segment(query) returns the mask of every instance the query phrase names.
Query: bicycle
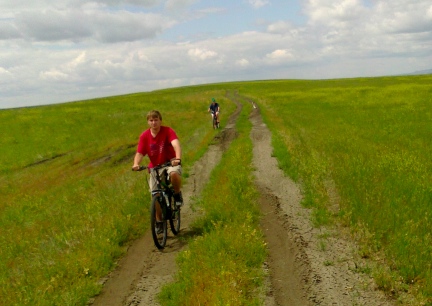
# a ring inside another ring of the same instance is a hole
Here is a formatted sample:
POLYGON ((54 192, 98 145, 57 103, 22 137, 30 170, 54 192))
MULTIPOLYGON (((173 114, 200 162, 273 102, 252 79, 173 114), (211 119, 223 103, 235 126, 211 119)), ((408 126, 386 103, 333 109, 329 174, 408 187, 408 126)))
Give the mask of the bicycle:
POLYGON ((220 123, 219 123, 216 115, 214 111, 211 112, 212 116, 212 125, 214 129, 218 129, 220 127, 220 123))
POLYGON ((181 216, 180 214, 181 208, 175 204, 174 197, 174 190, 169 178, 167 167, 171 166, 171 162, 167 162, 153 168, 149 168, 145 166, 141 166, 137 171, 141 171, 146 169, 150 169, 150 173, 155 179, 157 188, 151 191, 152 195, 150 210, 150 215, 151 231, 154 243, 158 249, 162 249, 165 247, 167 238, 168 230, 167 221, 169 221, 171 230, 174 235, 177 235, 180 231, 181 216), (161 212, 162 220, 157 221, 157 214, 161 212))

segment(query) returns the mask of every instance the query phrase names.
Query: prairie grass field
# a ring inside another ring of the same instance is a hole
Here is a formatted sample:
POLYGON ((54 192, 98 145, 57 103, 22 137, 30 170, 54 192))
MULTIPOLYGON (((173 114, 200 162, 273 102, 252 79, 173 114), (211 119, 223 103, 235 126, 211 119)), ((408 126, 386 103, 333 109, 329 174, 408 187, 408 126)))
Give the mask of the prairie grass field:
POLYGON ((262 283, 261 265, 265 257, 265 249, 257 223, 260 211, 255 205, 256 192, 250 172, 252 145, 249 138, 250 125, 247 119, 251 100, 255 101, 272 133, 273 153, 285 173, 301 185, 304 206, 311 208, 314 226, 343 226, 360 245, 360 255, 376 263, 363 269, 374 277, 379 287, 405 305, 432 305, 432 75, 326 80, 278 80, 226 83, 170 89, 54 105, 0 111, 0 275, 0 302, 6 305, 85 305, 101 288, 100 279, 109 273, 130 242, 148 230, 148 187, 142 176, 130 171, 139 135, 147 126, 145 115, 151 109, 161 110, 164 124, 174 127, 182 144, 185 182, 188 176, 188 167, 201 157, 217 132, 212 129, 207 109, 212 96, 223 106, 222 127, 237 106, 225 96, 227 91, 237 91, 244 106, 236 127, 239 134, 215 169, 202 197, 194 204, 206 213, 192 226, 202 234, 191 242, 188 250, 178 257, 179 272, 174 283, 165 287, 159 297, 163 305, 173 305, 173 299, 187 303, 198 296, 203 305, 208 300, 237 301, 239 305, 261 305, 256 295, 262 283), (244 292, 231 291, 227 282, 237 282, 244 292), (214 286, 204 292, 199 284, 210 280, 214 286), (230 234, 232 225, 246 240, 230 234), (215 189, 224 191, 214 197, 215 189))
POLYGON ((312 81, 273 81, 243 84, 239 92, 252 98, 260 105, 273 136, 274 153, 285 173, 302 184, 304 197, 303 205, 314 208, 314 223, 318 226, 339 222, 350 227, 353 234, 361 244, 361 255, 375 260, 378 264, 373 273, 378 285, 390 294, 399 295, 409 292, 417 296, 419 303, 432 304, 432 148, 432 76, 419 76, 312 81))
POLYGON ((112 269, 117 258, 123 254, 128 241, 141 235, 147 228, 149 199, 148 186, 142 176, 132 172, 131 168, 139 135, 147 128, 146 113, 153 108, 161 111, 164 124, 174 127, 182 142, 184 169, 187 178, 187 168, 205 152, 207 146, 213 139, 215 133, 211 128, 210 115, 206 112, 212 96, 222 103, 227 113, 232 112, 236 105, 224 99, 225 92, 203 87, 197 89, 174 89, 161 92, 144 93, 48 106, 0 111, 0 225, 0 305, 85 305, 90 297, 97 293, 101 286, 98 281, 112 269))

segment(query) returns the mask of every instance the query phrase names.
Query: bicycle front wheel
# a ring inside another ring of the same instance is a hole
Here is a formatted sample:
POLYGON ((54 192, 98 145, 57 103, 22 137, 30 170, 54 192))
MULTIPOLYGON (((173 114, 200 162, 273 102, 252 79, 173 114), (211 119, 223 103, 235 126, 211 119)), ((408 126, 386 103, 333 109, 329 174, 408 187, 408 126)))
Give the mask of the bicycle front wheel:
POLYGON ((180 232, 181 216, 180 211, 181 211, 180 207, 176 207, 176 204, 174 203, 174 199, 172 196, 170 199, 170 203, 172 214, 171 213, 170 223, 171 231, 172 231, 174 235, 176 235, 180 232))
MULTIPOLYGON (((162 212, 162 206, 160 206, 165 204, 160 202, 158 195, 152 197, 150 216, 151 214, 151 231, 152 235, 155 245, 158 249, 162 249, 165 247, 167 238, 167 222, 162 212)), ((163 199, 162 197, 162 201, 164 201, 163 199)))

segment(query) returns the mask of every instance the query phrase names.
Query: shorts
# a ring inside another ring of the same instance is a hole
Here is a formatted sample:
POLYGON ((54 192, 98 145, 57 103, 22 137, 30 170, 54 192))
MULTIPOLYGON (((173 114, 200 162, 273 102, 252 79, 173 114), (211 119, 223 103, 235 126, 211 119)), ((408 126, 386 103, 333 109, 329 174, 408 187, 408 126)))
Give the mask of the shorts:
MULTIPOLYGON (((176 165, 178 166, 171 166, 166 168, 159 169, 158 171, 160 176, 163 173, 164 169, 167 169, 168 176, 170 176, 171 173, 174 172, 178 173, 181 177, 182 173, 182 170, 181 165, 176 165)), ((151 171, 150 174, 149 183, 150 191, 157 189, 156 179, 152 173, 154 171, 151 171)))

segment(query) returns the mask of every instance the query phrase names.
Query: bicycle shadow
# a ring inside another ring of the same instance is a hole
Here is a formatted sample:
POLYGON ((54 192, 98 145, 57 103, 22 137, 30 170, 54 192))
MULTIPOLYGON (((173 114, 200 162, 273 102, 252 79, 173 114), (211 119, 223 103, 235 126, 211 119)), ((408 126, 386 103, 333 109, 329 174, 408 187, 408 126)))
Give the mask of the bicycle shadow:
POLYGON ((180 233, 176 236, 172 234, 172 232, 171 231, 167 238, 167 243, 164 249, 160 251, 165 253, 169 253, 182 251, 189 243, 192 240, 198 236, 202 236, 202 231, 192 228, 184 228, 186 229, 181 229, 180 233))

